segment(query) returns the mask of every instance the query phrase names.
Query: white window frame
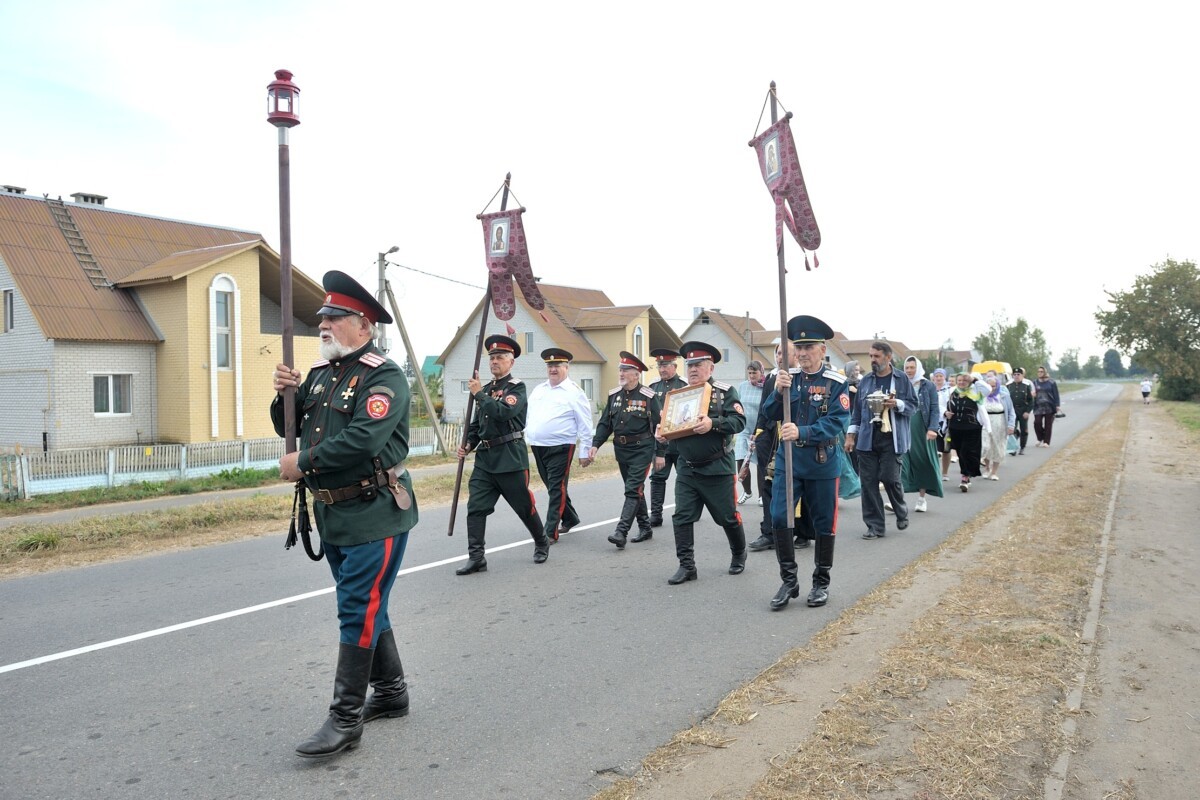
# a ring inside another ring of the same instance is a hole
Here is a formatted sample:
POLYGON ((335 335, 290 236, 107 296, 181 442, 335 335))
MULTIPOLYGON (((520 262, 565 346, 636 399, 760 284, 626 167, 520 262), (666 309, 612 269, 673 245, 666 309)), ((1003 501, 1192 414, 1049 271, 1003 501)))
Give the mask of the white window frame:
POLYGON ((469 380, 460 380, 461 390, 463 394, 469 394, 469 380))
POLYGON ((580 389, 583 391, 590 401, 595 402, 594 389, 594 379, 590 378, 581 378, 579 382, 580 389))
POLYGON ((111 373, 89 373, 93 381, 93 416, 106 418, 117 417, 129 417, 133 415, 132 400, 133 388, 132 384, 133 378, 133 373, 126 373, 115 372, 111 373), (126 378, 128 382, 126 393, 126 399, 129 407, 128 411, 117 411, 111 410, 115 407, 114 386, 114 378, 126 378), (95 411, 95 388, 97 379, 104 379, 107 384, 107 401, 108 411, 95 411))
POLYGON ((643 351, 644 335, 642 327, 639 325, 635 327, 633 334, 633 353, 639 360, 643 360, 643 351))
POLYGON ((233 275, 221 273, 214 277, 208 288, 209 342, 209 373, 211 436, 214 440, 220 436, 220 418, 218 382, 218 372, 229 370, 217 367, 217 336, 226 331, 231 334, 230 351, 231 368, 234 375, 234 400, 235 434, 239 438, 244 435, 244 410, 242 340, 240 290, 233 275), (217 326, 216 307, 217 292, 231 292, 229 311, 230 315, 231 329, 217 326))

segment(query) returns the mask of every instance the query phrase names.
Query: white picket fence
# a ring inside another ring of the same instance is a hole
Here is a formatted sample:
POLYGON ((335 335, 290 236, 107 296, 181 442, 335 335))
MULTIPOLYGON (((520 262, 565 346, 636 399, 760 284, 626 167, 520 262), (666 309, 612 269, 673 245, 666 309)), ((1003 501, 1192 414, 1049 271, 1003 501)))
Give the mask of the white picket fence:
MULTIPOLYGON (((175 444, 62 450, 43 452, 9 452, 0 454, 0 499, 10 500, 60 492, 141 482, 155 482, 213 475, 231 469, 269 469, 277 465, 284 452, 284 443, 280 437, 266 439, 202 443, 185 445, 175 444)), ((433 427, 411 429, 409 438, 410 456, 431 455, 437 451, 437 440, 433 427)), ((442 430, 446 446, 452 453, 462 436, 462 424, 444 424, 442 430)))

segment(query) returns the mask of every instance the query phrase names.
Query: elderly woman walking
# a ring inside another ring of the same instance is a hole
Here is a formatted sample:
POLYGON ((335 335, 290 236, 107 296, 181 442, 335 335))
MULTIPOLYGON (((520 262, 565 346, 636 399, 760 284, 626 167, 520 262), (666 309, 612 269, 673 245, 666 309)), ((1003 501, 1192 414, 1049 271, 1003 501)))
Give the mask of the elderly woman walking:
POLYGON ((998 468, 1005 462, 1007 447, 1007 436, 1015 431, 1015 409, 1012 403, 1010 394, 1004 389, 1001 379, 995 375, 989 375, 986 380, 989 390, 983 402, 988 421, 984 436, 982 459, 987 465, 987 479, 998 481, 998 468))
MULTIPOLYGON (((737 472, 740 485, 737 502, 742 505, 754 495, 751 490, 753 470, 750 465, 757 463, 758 456, 753 447, 754 433, 749 423, 744 430, 736 435, 734 441, 737 472)), ((746 367, 747 379, 738 385, 737 390, 747 421, 757 421, 765 376, 763 364, 757 360, 751 360, 746 367)), ((761 504, 762 490, 760 485, 757 493, 761 504)))
POLYGON ((958 454, 961 477, 960 490, 965 493, 971 488, 971 478, 981 476, 980 463, 983 429, 988 419, 983 409, 985 399, 991 388, 981 381, 975 381, 971 373, 961 372, 955 376, 955 388, 948 399, 945 414, 948 432, 947 439, 958 454))
POLYGON ((936 443, 942 419, 935 385, 925 376, 922 362, 914 356, 909 356, 904 363, 904 370, 918 396, 918 405, 911 422, 911 444, 903 459, 901 474, 902 487, 905 492, 919 491, 919 496, 914 507, 915 512, 927 512, 926 492, 930 492, 939 498, 943 495, 936 443))

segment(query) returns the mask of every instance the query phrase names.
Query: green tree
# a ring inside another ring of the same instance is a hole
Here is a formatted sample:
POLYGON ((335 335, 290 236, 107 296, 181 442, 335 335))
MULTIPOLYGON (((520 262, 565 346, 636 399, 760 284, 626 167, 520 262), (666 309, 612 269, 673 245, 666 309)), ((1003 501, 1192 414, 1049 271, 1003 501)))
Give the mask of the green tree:
POLYGON ((1105 375, 1109 377, 1123 377, 1127 374, 1118 350, 1109 348, 1105 353, 1103 357, 1103 370, 1105 375))
POLYGON ((1101 363, 1100 357, 1094 355, 1089 357, 1080 370, 1080 377, 1084 379, 1097 379, 1103 376, 1104 372, 1101 363))
POLYGON ((1038 365, 1049 363, 1049 351, 1044 334, 1039 328, 1032 327, 1024 318, 1018 317, 1015 323, 1009 324, 1006 318, 997 315, 993 320, 989 328, 973 340, 972 347, 982 353, 984 360, 996 359, 1008 362, 1014 367, 1021 366, 1031 373, 1038 365))
POLYGON ((1065 351, 1056 364, 1056 369, 1057 377, 1066 380, 1074 380, 1080 377, 1081 370, 1080 365, 1078 360, 1079 352, 1078 348, 1073 348, 1065 351))
POLYGON ((1126 352, 1136 353, 1138 365, 1159 373, 1158 397, 1170 400, 1189 400, 1200 396, 1200 308, 1200 273, 1195 262, 1168 260, 1152 266, 1150 273, 1138 276, 1128 291, 1106 292, 1112 310, 1097 310, 1095 317, 1099 325, 1101 338, 1126 352))

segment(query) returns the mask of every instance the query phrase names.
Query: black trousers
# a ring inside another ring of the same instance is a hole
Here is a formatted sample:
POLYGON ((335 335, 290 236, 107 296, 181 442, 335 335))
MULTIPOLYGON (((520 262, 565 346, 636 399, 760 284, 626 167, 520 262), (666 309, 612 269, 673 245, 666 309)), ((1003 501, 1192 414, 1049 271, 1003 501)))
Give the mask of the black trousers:
POLYGON ((469 481, 468 517, 485 517, 492 514, 500 497, 503 497, 525 526, 537 514, 534 498, 529 488, 529 470, 523 470, 500 473, 491 473, 476 467, 473 471, 469 481))
POLYGON ((981 475, 980 462, 982 451, 982 426, 972 426, 967 428, 950 428, 951 447, 958 453, 961 476, 968 478, 978 477, 981 475))
POLYGON ((1021 449, 1025 448, 1027 443, 1029 432, 1029 419, 1020 412, 1016 414, 1015 430, 1014 431, 1019 440, 1019 445, 1021 449))
POLYGON ((531 446, 538 473, 548 492, 548 505, 544 522, 544 532, 552 537, 561 522, 567 529, 576 526, 580 521, 569 496, 568 485, 569 477, 576 446, 571 444, 552 446, 531 446))

